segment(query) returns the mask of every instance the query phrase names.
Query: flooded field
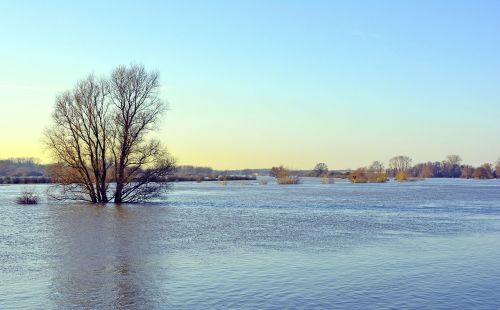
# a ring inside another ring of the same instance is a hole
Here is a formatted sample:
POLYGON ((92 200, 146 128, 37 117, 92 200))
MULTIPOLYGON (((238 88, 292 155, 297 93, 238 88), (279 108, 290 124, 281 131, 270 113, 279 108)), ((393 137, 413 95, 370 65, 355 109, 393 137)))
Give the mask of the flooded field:
MULTIPOLYGON (((38 205, 15 205, 15 197, 27 186, 21 185, 0 186, 0 309, 118 308, 123 309, 173 308, 178 309, 214 308, 263 309, 302 308, 351 309, 393 308, 444 309, 498 309, 500 305, 500 181, 433 179, 420 182, 379 184, 321 183, 319 179, 304 179, 300 185, 279 186, 272 181, 266 186, 254 181, 219 183, 176 183, 164 198, 147 205, 98 206, 73 202, 67 203, 44 200, 38 205)), ((46 185, 31 186, 43 196, 46 185)))

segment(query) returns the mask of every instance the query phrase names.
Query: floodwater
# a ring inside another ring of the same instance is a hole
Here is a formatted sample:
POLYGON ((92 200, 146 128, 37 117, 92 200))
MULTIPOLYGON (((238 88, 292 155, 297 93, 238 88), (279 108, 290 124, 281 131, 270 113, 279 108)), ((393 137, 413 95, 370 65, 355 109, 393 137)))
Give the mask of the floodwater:
MULTIPOLYGON (((15 205, 14 198, 26 187, 22 185, 0 186, 0 309, 101 309, 105 308, 128 309, 222 309, 381 309, 500 309, 500 181, 454 180, 426 180, 421 182, 376 184, 321 184, 320 179, 305 179, 303 184, 282 186, 272 183, 260 186, 259 182, 200 183, 177 183, 165 198, 147 205, 100 206, 77 203, 64 203, 44 200, 40 205, 15 205)), ((30 186, 43 195, 46 185, 30 186)))

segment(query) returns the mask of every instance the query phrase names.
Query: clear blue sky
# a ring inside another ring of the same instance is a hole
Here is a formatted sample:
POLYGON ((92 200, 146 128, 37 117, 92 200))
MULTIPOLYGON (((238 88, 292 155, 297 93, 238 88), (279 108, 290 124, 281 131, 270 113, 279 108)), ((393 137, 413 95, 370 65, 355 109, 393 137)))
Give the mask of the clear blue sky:
POLYGON ((373 160, 387 161, 393 155, 403 154, 413 157, 414 162, 443 159, 446 154, 457 153, 467 162, 474 164, 495 161, 500 155, 500 1, 247 1, 185 1, 169 2, 81 1, 78 5, 72 1, 0 1, 0 158, 16 156, 34 156, 48 160, 42 149, 41 132, 49 122, 55 96, 89 73, 105 75, 118 64, 141 63, 162 73, 162 94, 171 107, 162 124, 161 138, 181 164, 209 165, 218 168, 267 167, 280 164, 296 168, 310 168, 317 162, 326 162, 332 168, 353 168, 369 164, 373 160))

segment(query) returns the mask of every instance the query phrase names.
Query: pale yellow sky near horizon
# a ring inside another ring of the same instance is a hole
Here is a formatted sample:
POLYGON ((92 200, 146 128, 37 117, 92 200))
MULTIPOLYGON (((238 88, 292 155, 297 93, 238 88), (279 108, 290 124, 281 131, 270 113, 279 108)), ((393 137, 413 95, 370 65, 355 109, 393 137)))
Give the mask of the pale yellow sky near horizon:
MULTIPOLYGON (((169 101, 169 110, 164 117, 158 137, 162 140, 179 163, 212 167, 217 169, 264 168, 279 165, 300 169, 309 169, 319 162, 326 162, 331 169, 355 168, 368 165, 375 159, 386 163, 390 157, 401 153, 414 158, 414 163, 426 161, 440 161, 448 154, 460 154, 465 162, 478 165, 484 162, 493 162, 498 158, 494 144, 480 142, 472 145, 470 139, 465 146, 459 149, 449 145, 460 145, 461 138, 470 136, 470 126, 461 126, 458 120, 455 126, 435 131, 434 126, 421 126, 405 128, 404 122, 382 122, 368 131, 365 126, 359 127, 352 119, 365 123, 371 123, 369 119, 343 108, 345 118, 336 118, 294 105, 286 110, 265 113, 265 98, 248 94, 240 95, 228 92, 223 95, 218 92, 194 94, 174 85, 162 89, 169 101), (242 102, 232 107, 219 102, 242 102), (307 118, 317 118, 315 122, 297 121, 307 118), (200 104, 204 98, 212 98, 208 104, 200 104), (227 113, 210 113, 215 108, 227 113), (433 140, 427 140, 432 135, 433 140)), ((54 84, 39 88, 27 85, 23 87, 1 84, 0 89, 0 158, 35 157, 46 163, 52 161, 43 146, 43 130, 50 122, 54 99, 59 90, 54 84)), ((493 138, 495 134, 479 127, 475 134, 493 138)), ((286 102, 292 98, 283 98, 286 102)))

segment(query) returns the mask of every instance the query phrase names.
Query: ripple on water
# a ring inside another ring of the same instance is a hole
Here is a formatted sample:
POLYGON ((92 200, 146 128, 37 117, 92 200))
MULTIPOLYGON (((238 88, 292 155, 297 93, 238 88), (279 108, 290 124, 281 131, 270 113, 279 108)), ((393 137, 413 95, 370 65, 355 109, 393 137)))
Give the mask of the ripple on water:
MULTIPOLYGON (((18 206, 12 202, 23 186, 0 186, 0 195, 5 203, 0 205, 0 309, 35 308, 233 308, 362 308, 458 308, 491 309, 500 306, 498 262, 500 258, 500 193, 497 182, 457 180, 427 180, 423 182, 355 185, 347 183, 325 185, 314 179, 306 179, 304 184, 294 186, 260 185, 256 182, 231 182, 226 186, 215 183, 177 183, 167 198, 148 205, 96 206, 47 202, 34 206, 18 206)), ((45 186, 35 186, 42 193, 45 186)))

